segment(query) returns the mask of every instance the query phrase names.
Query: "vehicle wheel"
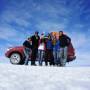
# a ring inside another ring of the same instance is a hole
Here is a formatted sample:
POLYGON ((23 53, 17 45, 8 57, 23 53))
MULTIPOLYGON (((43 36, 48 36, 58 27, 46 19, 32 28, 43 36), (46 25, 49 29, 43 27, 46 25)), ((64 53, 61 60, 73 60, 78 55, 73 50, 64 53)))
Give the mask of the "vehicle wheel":
POLYGON ((10 57, 10 62, 13 64, 20 64, 22 60, 21 57, 22 56, 18 53, 12 53, 10 57))

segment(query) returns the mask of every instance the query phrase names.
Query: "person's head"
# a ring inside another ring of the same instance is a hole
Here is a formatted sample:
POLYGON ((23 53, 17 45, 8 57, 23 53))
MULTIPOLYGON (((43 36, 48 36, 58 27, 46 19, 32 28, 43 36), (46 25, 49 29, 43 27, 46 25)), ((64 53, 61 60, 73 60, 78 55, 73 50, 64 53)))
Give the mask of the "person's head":
POLYGON ((31 37, 28 37, 27 39, 30 43, 31 41, 31 37))
POLYGON ((42 33, 40 38, 42 38, 40 39, 44 38, 44 33, 42 33))
POLYGON ((38 33, 40 32, 36 31, 35 32, 35 36, 38 36, 38 33))
POLYGON ((49 41, 51 39, 51 35, 49 33, 48 37, 49 41))
POLYGON ((54 34, 53 38, 56 39, 56 34, 54 34))
POLYGON ((59 31, 59 36, 62 36, 63 35, 63 31, 59 31))

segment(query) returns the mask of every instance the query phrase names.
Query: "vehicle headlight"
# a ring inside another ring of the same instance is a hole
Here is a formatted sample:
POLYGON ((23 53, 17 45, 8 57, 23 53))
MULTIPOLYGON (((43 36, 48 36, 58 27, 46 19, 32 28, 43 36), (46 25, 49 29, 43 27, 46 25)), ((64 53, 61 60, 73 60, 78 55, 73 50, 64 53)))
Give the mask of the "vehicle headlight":
POLYGON ((6 50, 8 51, 13 48, 11 48, 11 47, 6 50))

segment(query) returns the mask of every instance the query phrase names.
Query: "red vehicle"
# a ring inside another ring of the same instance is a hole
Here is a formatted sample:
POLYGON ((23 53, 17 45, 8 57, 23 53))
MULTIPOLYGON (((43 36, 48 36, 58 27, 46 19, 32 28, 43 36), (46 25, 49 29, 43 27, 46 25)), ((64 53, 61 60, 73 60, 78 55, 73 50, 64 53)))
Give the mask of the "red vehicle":
MULTIPOLYGON (((24 47, 22 46, 16 46, 18 47, 9 48, 5 54, 6 57, 10 58, 10 62, 13 64, 17 64, 21 65, 24 64, 25 57, 24 53, 23 49, 24 51, 24 47)), ((76 56, 75 55, 75 51, 72 45, 72 42, 68 47, 68 55, 67 62, 69 62, 75 60, 76 56)))

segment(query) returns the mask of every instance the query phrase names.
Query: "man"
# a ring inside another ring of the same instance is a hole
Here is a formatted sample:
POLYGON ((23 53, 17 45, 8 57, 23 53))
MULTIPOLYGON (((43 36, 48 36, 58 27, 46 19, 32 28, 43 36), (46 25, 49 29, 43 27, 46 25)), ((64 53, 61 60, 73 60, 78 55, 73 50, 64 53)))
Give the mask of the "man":
POLYGON ((25 63, 23 64, 28 65, 29 58, 32 47, 31 42, 31 38, 27 38, 29 39, 25 40, 23 44, 24 48, 25 59, 25 63))
POLYGON ((71 40, 69 37, 64 34, 63 35, 63 31, 59 31, 59 35, 60 45, 60 60, 61 66, 65 66, 66 64, 67 59, 67 55, 68 45, 70 44, 71 40))
POLYGON ((31 61, 31 65, 32 65, 36 66, 35 62, 37 57, 38 51, 39 42, 40 38, 38 34, 38 31, 34 32, 36 33, 31 37, 32 44, 32 48, 31 61))

